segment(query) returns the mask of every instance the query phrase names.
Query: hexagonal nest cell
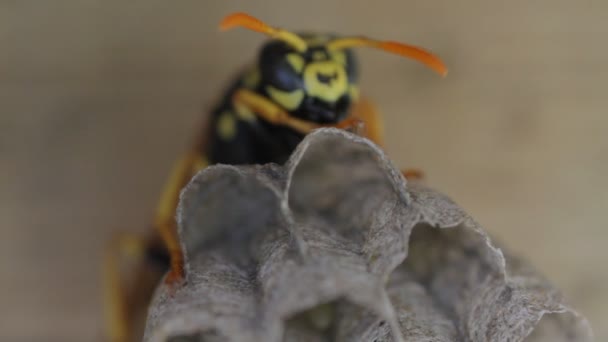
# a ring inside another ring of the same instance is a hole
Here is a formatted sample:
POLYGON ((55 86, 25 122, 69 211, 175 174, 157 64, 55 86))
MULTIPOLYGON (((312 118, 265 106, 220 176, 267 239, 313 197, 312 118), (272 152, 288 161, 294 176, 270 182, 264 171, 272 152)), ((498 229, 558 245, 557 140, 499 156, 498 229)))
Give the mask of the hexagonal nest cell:
POLYGON ((144 340, 149 341, 459 341, 591 341, 591 331, 585 319, 566 305, 558 291, 527 263, 502 251, 471 217, 445 196, 419 183, 408 183, 380 149, 364 138, 337 129, 320 129, 307 136, 285 165, 239 166, 215 165, 202 170, 182 192, 178 213, 179 233, 186 260, 186 283, 170 291, 161 282, 150 305, 144 340))

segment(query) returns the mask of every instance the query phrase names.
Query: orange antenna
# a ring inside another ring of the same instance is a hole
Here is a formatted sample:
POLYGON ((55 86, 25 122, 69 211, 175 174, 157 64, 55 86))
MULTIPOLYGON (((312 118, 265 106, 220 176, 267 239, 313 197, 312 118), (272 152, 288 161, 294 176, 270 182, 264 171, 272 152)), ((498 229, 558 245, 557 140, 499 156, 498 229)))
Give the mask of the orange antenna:
POLYGON ((421 48, 414 46, 396 42, 388 41, 378 41, 361 37, 347 37, 336 39, 327 44, 328 50, 333 51, 347 48, 364 46, 383 50, 395 54, 416 60, 424 64, 442 76, 447 75, 447 68, 439 58, 433 54, 421 48))
POLYGON ((295 34, 286 30, 270 26, 258 19, 245 13, 237 12, 226 16, 220 23, 219 28, 222 31, 226 31, 238 27, 242 27, 247 29, 265 34, 273 38, 281 40, 293 47, 296 51, 303 52, 309 48, 306 43, 302 38, 295 34))

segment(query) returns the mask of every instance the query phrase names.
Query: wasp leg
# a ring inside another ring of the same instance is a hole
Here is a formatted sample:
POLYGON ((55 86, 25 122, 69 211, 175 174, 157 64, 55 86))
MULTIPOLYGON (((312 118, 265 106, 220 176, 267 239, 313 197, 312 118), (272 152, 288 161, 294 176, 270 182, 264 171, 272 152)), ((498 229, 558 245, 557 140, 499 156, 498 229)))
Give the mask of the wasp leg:
POLYGON ((308 135, 312 130, 323 127, 333 127, 345 129, 353 128, 356 130, 360 128, 365 128, 366 132, 365 136, 379 145, 382 145, 383 128, 380 114, 372 103, 363 98, 356 103, 353 111, 353 115, 341 122, 331 125, 322 125, 299 119, 290 115, 275 103, 260 95, 248 89, 237 89, 233 96, 233 103, 236 108, 245 107, 263 119, 273 124, 287 126, 300 133, 308 135))
POLYGON ((116 342, 136 341, 141 340, 147 312, 147 308, 157 284, 168 268, 168 256, 158 236, 143 237, 139 235, 123 233, 115 237, 106 248, 104 259, 103 275, 104 283, 104 301, 106 320, 106 334, 109 341, 116 342))
POLYGON ((421 170, 417 169, 403 169, 402 172, 403 176, 408 180, 420 180, 424 179, 424 174, 421 170))
POLYGON ((132 316, 129 301, 128 291, 122 279, 121 266, 127 257, 136 261, 142 261, 145 253, 145 248, 146 242, 144 238, 134 235, 122 234, 113 239, 105 251, 103 272, 104 286, 104 301, 107 327, 107 332, 109 340, 113 342, 125 342, 131 339, 132 333, 130 329, 132 320, 132 316))
POLYGON ((248 89, 237 89, 233 96, 233 101, 235 108, 243 107, 244 106, 263 119, 273 124, 287 126, 303 134, 307 134, 313 130, 322 126, 314 123, 296 118, 292 116, 276 104, 268 99, 248 89))
POLYGON ((155 221, 155 226, 167 249, 170 257, 170 270, 165 279, 168 284, 174 284, 180 282, 184 278, 183 257, 177 233, 175 218, 176 209, 179 201, 179 195, 181 190, 188 182, 195 173, 207 165, 207 163, 198 152, 193 151, 180 159, 174 168, 167 183, 166 184, 157 209, 155 221))
POLYGON ((335 127, 338 128, 343 129, 357 135, 362 136, 366 136, 365 133, 365 123, 363 120, 356 117, 351 117, 349 118, 344 120, 338 123, 335 127))

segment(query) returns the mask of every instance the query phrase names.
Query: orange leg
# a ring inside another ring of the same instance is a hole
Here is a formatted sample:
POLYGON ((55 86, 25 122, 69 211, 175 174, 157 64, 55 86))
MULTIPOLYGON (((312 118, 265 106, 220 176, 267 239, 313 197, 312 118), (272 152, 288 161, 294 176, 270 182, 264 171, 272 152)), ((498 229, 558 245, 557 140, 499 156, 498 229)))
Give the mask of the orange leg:
POLYGON ((365 123, 362 119, 355 117, 351 116, 332 127, 334 127, 345 130, 360 136, 365 136, 366 127, 365 123))
POLYGON ((355 131, 358 135, 360 130, 365 129, 367 134, 363 134, 376 143, 380 143, 382 133, 379 116, 373 105, 368 101, 364 99, 358 101, 353 111, 353 115, 339 123, 335 124, 324 125, 300 119, 292 116, 278 105, 267 98, 252 91, 247 89, 238 89, 233 96, 233 103, 236 108, 245 107, 250 111, 264 120, 276 125, 286 126, 302 134, 307 134, 315 129, 323 127, 333 127, 355 131), (370 129, 367 132, 368 125, 370 129))
POLYGON ((175 220, 176 209, 178 204, 180 191, 197 171, 207 166, 207 162, 197 152, 193 151, 181 159, 175 166, 165 187, 156 212, 155 226, 165 244, 170 257, 170 270, 165 279, 168 284, 175 284, 180 282, 184 277, 183 255, 177 234, 177 226, 175 220))
POLYGON ((303 134, 307 134, 314 129, 321 127, 322 126, 309 121, 302 120, 292 116, 278 105, 267 98, 252 91, 247 89, 239 89, 234 93, 233 102, 236 108, 241 106, 249 108, 254 113, 265 120, 275 125, 280 125, 289 127, 294 130, 303 134))
POLYGON ((157 225, 157 229, 161 235, 161 237, 165 243, 170 257, 170 268, 169 272, 166 276, 165 281, 168 284, 176 284, 182 281, 184 277, 183 255, 179 243, 179 241, 175 233, 176 229, 176 225, 173 223, 165 223, 157 225))
POLYGON ((109 341, 116 342, 125 342, 130 340, 132 332, 130 328, 133 319, 129 301, 128 290, 125 286, 121 270, 121 266, 127 258, 134 259, 141 262, 143 259, 146 241, 141 237, 135 235, 121 234, 114 239, 106 249, 104 259, 103 275, 104 285, 104 300, 107 329, 107 337, 109 341))
POLYGON ((155 289, 164 272, 158 272, 163 269, 154 264, 149 253, 157 249, 162 248, 157 236, 143 236, 126 233, 115 236, 106 248, 104 256, 103 273, 104 306, 106 326, 106 340, 110 342, 118 342, 141 341, 148 305, 155 289))
POLYGON ((421 170, 417 169, 406 169, 402 170, 402 172, 403 176, 408 180, 420 180, 424 179, 424 174, 421 170))
MULTIPOLYGON (((351 117, 351 121, 359 119, 363 122, 364 135, 375 143, 382 147, 384 133, 384 129, 381 115, 371 101, 364 97, 361 97, 355 104, 351 117)), ((421 180, 424 178, 424 174, 421 170, 415 169, 406 169, 402 170, 403 176, 408 180, 421 180)))

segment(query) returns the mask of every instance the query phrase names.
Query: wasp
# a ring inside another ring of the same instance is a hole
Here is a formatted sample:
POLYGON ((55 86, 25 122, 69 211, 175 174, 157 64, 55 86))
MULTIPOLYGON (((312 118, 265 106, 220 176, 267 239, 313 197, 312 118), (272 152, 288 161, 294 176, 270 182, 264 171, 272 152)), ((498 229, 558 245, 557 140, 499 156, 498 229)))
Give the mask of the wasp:
MULTIPOLYGON (((122 234, 114 240, 107 253, 105 261, 106 297, 110 339, 114 341, 127 341, 134 338, 137 310, 144 310, 155 286, 164 274, 164 281, 177 288, 184 279, 183 257, 177 235, 175 216, 180 191, 199 170, 211 164, 250 164, 283 163, 306 134, 319 127, 336 127, 346 129, 363 129, 366 137, 380 145, 382 141, 382 127, 379 113, 371 103, 360 95, 358 84, 359 74, 353 48, 368 47, 417 60, 444 77, 448 71, 439 58, 422 48, 392 41, 382 41, 361 37, 344 37, 326 34, 294 33, 284 29, 273 27, 245 13, 233 13, 224 18, 218 27, 223 31, 240 27, 263 34, 271 38, 261 49, 256 62, 244 70, 228 88, 219 102, 211 111, 206 125, 200 132, 201 139, 177 162, 162 193, 153 223, 154 228, 147 238, 122 234), (142 266, 128 285, 121 277, 120 267, 129 255, 142 266)), ((416 173, 406 171, 406 177, 416 173)))

